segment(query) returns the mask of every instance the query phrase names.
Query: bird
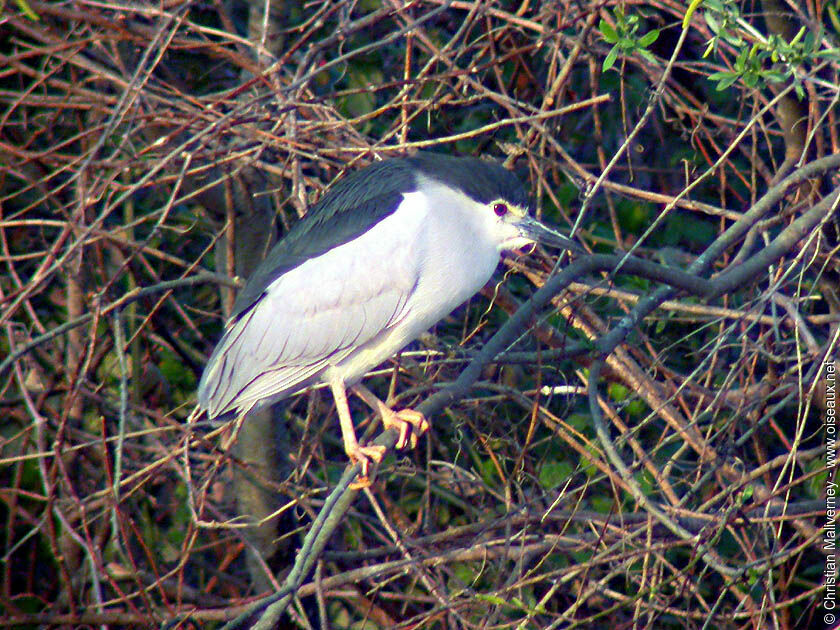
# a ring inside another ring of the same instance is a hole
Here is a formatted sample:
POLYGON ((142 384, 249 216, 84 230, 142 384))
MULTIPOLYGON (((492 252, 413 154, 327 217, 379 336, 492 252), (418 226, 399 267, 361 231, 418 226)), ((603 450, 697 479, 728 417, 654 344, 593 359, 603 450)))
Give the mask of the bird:
POLYGON ((338 180, 275 245, 239 292, 221 338, 207 362, 197 392, 198 408, 211 420, 235 413, 239 418, 255 408, 274 403, 317 384, 327 384, 333 396, 346 453, 351 462, 361 464, 361 486, 367 482, 371 462, 380 463, 386 449, 379 445, 359 445, 348 403, 348 389, 380 415, 384 427, 398 430, 397 448, 415 447, 418 439, 430 426, 425 416, 412 409, 393 410, 361 383, 365 374, 394 355, 475 294, 489 281, 505 251, 516 250, 537 243, 572 250, 580 249, 572 240, 531 216, 528 192, 517 176, 496 161, 428 152, 377 161, 338 180))

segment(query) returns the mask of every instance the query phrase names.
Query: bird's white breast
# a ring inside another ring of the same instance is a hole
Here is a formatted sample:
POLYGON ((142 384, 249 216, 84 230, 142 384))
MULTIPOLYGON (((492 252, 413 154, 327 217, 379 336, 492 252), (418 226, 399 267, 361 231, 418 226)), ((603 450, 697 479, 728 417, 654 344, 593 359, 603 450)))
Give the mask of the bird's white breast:
POLYGON ((477 204, 461 193, 440 186, 427 184, 422 192, 406 193, 399 208, 360 238, 371 239, 386 257, 381 262, 397 275, 417 277, 399 319, 379 335, 328 370, 327 378, 339 377, 349 383, 357 381, 368 371, 396 353, 476 293, 488 281, 499 261, 498 247, 485 232, 477 218, 479 210, 477 204), (389 244, 399 244, 401 251, 395 252, 389 244))

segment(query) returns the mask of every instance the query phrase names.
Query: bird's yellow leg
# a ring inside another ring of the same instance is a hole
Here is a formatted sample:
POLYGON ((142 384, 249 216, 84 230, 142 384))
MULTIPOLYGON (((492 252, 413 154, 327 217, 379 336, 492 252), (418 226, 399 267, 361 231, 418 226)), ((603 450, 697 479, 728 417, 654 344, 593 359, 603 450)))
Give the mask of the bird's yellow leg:
POLYGON ((357 489, 370 486, 369 470, 371 460, 377 463, 381 461, 386 451, 385 446, 360 446, 358 442, 349 408, 345 387, 342 381, 330 382, 330 388, 335 401, 339 419, 345 451, 351 462, 361 464, 362 469, 360 477, 350 486, 357 489))
POLYGON ((352 387, 353 392, 381 415, 383 426, 387 429, 394 428, 400 433, 396 445, 396 449, 402 449, 406 447, 415 448, 419 437, 429 429, 430 425, 423 414, 413 409, 405 409, 398 411, 393 410, 362 384, 357 384, 352 387))

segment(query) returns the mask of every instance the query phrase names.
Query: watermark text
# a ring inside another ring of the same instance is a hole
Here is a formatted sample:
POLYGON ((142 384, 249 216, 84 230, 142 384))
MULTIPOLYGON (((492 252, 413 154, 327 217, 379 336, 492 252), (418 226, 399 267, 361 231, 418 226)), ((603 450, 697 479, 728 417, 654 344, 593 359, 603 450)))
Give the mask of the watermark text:
POLYGON ((837 537, 838 495, 840 488, 832 479, 836 478, 834 470, 837 464, 836 456, 837 436, 837 411, 836 398, 837 388, 836 365, 835 361, 827 361, 823 364, 826 385, 825 400, 825 415, 824 424, 826 447, 826 464, 828 472, 825 491, 826 503, 826 513, 822 548, 825 555, 825 562, 823 574, 825 589, 823 596, 824 622, 827 627, 833 627, 836 621, 838 569, 837 550, 837 537))

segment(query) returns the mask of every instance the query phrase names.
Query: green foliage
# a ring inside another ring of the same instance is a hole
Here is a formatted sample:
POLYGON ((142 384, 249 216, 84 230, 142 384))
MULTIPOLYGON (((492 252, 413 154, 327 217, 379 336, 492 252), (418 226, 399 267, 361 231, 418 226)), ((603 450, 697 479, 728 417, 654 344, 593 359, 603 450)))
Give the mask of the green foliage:
MULTIPOLYGON (((634 233, 642 231, 644 226, 649 225, 652 212, 651 206, 647 204, 635 202, 628 200, 621 200, 617 209, 621 226, 630 232, 634 233)), ((604 230, 608 229, 605 224, 604 230)))
POLYGON ((547 461, 541 467, 539 473, 539 481, 542 487, 547 490, 552 490, 567 482, 573 473, 573 469, 570 463, 563 461, 547 461))
POLYGON ((621 402, 625 400, 630 392, 629 388, 624 385, 617 383, 611 383, 608 387, 608 391, 610 398, 618 402, 621 402))
POLYGON ((716 90, 723 91, 740 80, 747 88, 762 89, 770 85, 791 81, 798 96, 801 100, 805 96, 802 82, 802 66, 809 63, 814 64, 824 59, 836 62, 840 59, 840 49, 834 48, 824 50, 819 47, 823 35, 803 25, 789 42, 774 32, 766 37, 742 17, 738 3, 731 0, 704 0, 704 19, 714 35, 705 48, 704 57, 720 52, 720 43, 725 42, 738 51, 731 70, 718 71, 709 75, 709 79, 717 82, 716 90))
POLYGON ((615 501, 610 496, 604 495, 593 495, 590 499, 590 505, 593 510, 602 514, 611 514, 615 509, 615 501))
POLYGON ((163 377, 167 383, 181 391, 186 390, 188 391, 197 387, 197 380, 195 375, 192 371, 184 369, 183 361, 174 353, 166 349, 160 349, 160 357, 157 364, 163 377))
POLYGON ((827 466, 826 458, 819 458, 805 464, 804 468, 807 473, 808 480, 805 486, 811 499, 819 498, 826 488, 826 484, 829 478, 829 470, 827 466))
MULTIPOLYGON (((384 79, 381 69, 374 64, 354 64, 347 72, 346 80, 349 90, 343 97, 339 98, 337 103, 342 113, 351 118, 363 116, 373 111, 376 105, 376 92, 371 87, 381 84, 384 79)), ((369 133, 374 122, 369 120, 361 131, 369 133)))
MULTIPOLYGON (((638 472, 634 476, 643 494, 647 496, 653 496, 657 495, 659 491, 655 479, 647 469, 643 469, 638 472)), ((628 494, 626 499, 632 501, 632 497, 628 494)))
POLYGON ((830 22, 834 29, 834 35, 840 34, 840 1, 836 0, 833 4, 829 3, 826 3, 825 8, 827 14, 830 22))
POLYGON ((675 210, 670 213, 664 222, 663 227, 658 233, 657 245, 674 246, 680 246, 685 247, 690 251, 700 250, 714 236, 715 228, 712 221, 704 217, 700 217, 695 214, 675 210))
POLYGON ((606 71, 613 67, 619 55, 628 56, 639 55, 651 62, 655 61, 654 54, 647 49, 659 38, 659 30, 655 29, 642 33, 638 32, 642 25, 640 16, 634 14, 626 15, 622 6, 617 6, 613 11, 615 22, 615 28, 602 18, 599 24, 599 29, 604 39, 613 46, 602 63, 602 70, 606 71))
POLYGON ((528 614, 540 614, 545 612, 545 608, 538 605, 536 600, 533 596, 533 591, 530 589, 524 592, 529 596, 527 602, 518 597, 512 597, 508 599, 493 595, 478 594, 477 598, 482 601, 499 606, 508 608, 528 614))
POLYGON ((458 563, 453 568, 453 575, 459 582, 458 587, 459 591, 463 586, 471 587, 480 579, 482 566, 480 564, 468 563, 458 563))

